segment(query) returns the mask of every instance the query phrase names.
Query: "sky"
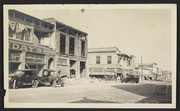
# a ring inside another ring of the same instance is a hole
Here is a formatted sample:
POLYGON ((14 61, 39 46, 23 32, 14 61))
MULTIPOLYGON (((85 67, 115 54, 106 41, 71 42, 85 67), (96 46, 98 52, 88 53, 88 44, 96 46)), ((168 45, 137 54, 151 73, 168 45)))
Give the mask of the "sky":
POLYGON ((46 18, 50 18, 52 17, 61 22, 73 27, 81 30, 88 33, 88 48, 109 47, 116 47, 123 53, 136 56, 136 62, 140 62, 141 55, 144 63, 157 63, 161 70, 167 70, 171 71, 172 69, 172 27, 172 13, 170 9, 133 9, 131 8, 129 9, 107 8, 104 9, 82 8, 86 10, 82 11, 81 8, 75 8, 68 9, 58 8, 58 6, 54 6, 53 8, 47 8, 44 6, 39 7, 35 6, 28 6, 25 7, 21 6, 12 8, 22 12, 41 19, 46 18))

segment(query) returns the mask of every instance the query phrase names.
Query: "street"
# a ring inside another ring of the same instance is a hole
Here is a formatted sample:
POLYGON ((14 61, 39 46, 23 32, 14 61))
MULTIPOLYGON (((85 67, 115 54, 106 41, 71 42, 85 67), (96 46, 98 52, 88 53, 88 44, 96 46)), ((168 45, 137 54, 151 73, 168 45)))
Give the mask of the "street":
POLYGON ((78 80, 80 81, 71 82, 71 84, 67 83, 65 87, 58 87, 54 88, 50 86, 34 88, 29 87, 29 88, 10 89, 9 92, 9 102, 14 103, 171 103, 171 82, 142 82, 137 84, 135 83, 118 83, 114 81, 109 82, 103 81, 96 81, 78 80))

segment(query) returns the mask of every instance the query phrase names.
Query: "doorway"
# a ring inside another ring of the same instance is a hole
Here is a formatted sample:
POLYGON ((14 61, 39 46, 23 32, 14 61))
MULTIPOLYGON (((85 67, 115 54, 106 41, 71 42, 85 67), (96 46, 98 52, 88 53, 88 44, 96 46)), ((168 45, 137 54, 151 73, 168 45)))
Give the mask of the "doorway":
POLYGON ((53 62, 54 64, 54 59, 52 58, 51 57, 48 61, 48 69, 54 69, 54 65, 53 62))

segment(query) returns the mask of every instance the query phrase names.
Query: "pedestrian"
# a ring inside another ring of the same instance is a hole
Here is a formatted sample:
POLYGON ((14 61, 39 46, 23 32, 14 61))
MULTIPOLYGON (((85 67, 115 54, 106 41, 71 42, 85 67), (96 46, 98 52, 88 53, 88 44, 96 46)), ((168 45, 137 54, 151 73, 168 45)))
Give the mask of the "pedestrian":
POLYGON ((117 76, 117 82, 120 82, 120 76, 117 76))

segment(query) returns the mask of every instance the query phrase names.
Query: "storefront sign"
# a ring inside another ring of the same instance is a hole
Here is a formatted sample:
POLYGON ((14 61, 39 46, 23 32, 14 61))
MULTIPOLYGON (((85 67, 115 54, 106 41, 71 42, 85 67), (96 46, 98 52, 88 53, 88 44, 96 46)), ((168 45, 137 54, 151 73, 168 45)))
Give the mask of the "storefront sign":
POLYGON ((9 43, 9 47, 10 49, 19 50, 30 52, 41 53, 43 53, 43 49, 41 48, 36 47, 22 44, 14 43, 9 43))

